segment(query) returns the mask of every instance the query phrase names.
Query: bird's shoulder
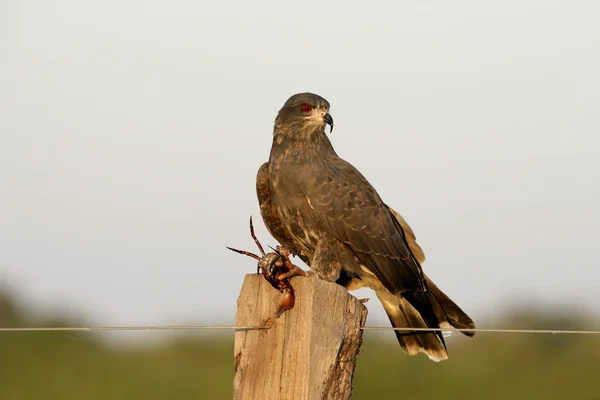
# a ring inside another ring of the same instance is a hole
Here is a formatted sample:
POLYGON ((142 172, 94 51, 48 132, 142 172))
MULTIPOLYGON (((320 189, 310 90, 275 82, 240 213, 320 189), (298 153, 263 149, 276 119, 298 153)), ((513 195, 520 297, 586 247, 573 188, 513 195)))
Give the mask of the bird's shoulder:
POLYGON ((344 203, 344 212, 367 208, 380 208, 383 203, 377 191, 360 171, 350 163, 336 155, 325 158, 313 164, 312 168, 306 168, 302 178, 302 186, 310 200, 334 208, 337 213, 341 211, 339 203, 344 203))

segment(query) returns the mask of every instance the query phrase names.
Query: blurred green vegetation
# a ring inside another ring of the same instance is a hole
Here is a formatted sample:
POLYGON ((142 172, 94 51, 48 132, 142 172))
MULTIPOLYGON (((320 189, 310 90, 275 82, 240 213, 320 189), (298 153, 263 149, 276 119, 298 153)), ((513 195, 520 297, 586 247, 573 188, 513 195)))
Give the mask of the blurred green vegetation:
MULTIPOLYGON (((232 394, 233 366, 233 332, 219 335, 191 334, 165 343, 130 346, 113 346, 90 333, 54 332, 0 333, 0 400, 58 399, 62 400, 129 399, 229 399, 232 394)), ((449 341, 450 360, 435 364, 423 356, 410 357, 403 354, 390 332, 371 332, 365 332, 354 382, 354 399, 575 399, 600 400, 600 336, 590 335, 497 334, 479 333, 475 339, 459 338, 456 333, 449 341)), ((547 329, 588 329, 597 327, 597 322, 586 318, 523 312, 495 322, 493 326, 547 329)), ((9 298, 0 295, 0 326, 64 325, 77 323, 58 319, 37 321, 19 313, 9 298)), ((149 333, 137 332, 141 336, 149 333)))

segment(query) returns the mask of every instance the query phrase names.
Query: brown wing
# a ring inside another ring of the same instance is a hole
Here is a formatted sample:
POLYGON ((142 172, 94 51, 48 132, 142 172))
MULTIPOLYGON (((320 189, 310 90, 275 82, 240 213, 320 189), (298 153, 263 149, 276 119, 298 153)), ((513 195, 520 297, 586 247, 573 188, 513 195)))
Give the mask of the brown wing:
POLYGON ((404 234, 405 239, 413 255, 417 261, 421 264, 425 261, 425 257, 424 253, 422 249, 416 241, 416 236, 411 228, 405 219, 398 213, 390 207, 388 205, 388 209, 396 220, 404 234))
MULTIPOLYGON (((421 264, 425 261, 426 258, 422 249, 416 241, 416 236, 412 229, 404 218, 392 208, 388 206, 389 210, 396 221, 398 227, 402 232, 415 259, 421 264)), ((365 283, 360 279, 348 279, 345 285, 349 290, 355 290, 364 287, 365 283)), ((424 273, 427 282, 429 287, 430 282, 424 273)))
POLYGON ((350 247, 362 264, 372 271, 387 289, 393 293, 424 291, 424 278, 420 265, 412 254, 401 230, 397 228, 394 217, 369 182, 350 164, 336 157, 326 159, 324 163, 314 165, 303 172, 302 188, 314 213, 314 223, 321 225, 336 238, 350 247))
POLYGON ((283 246, 291 250, 296 254, 297 254, 296 246, 294 246, 292 238, 280 219, 279 213, 272 203, 271 185, 268 173, 268 162, 266 162, 258 170, 256 182, 256 189, 260 210, 261 216, 270 234, 283 246))
MULTIPOLYGON (((429 327, 439 328, 439 321, 428 296, 424 275, 420 265, 411 251, 402 229, 399 229, 395 218, 372 186, 360 172, 350 164, 337 157, 329 157, 319 163, 313 163, 303 170, 301 186, 313 212, 305 215, 307 222, 311 222, 316 230, 320 226, 350 248, 362 265, 372 272, 391 294, 401 294, 418 312, 429 327)), ((445 343, 440 332, 435 333, 443 345, 445 343)))

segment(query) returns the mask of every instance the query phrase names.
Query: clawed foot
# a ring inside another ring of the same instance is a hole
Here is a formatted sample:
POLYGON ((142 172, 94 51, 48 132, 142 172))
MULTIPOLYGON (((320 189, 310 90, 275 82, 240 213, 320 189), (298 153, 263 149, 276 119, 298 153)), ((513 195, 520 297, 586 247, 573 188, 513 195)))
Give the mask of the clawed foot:
POLYGON ((275 250, 282 258, 282 263, 281 270, 288 270, 277 275, 276 275, 278 280, 290 279, 293 277, 298 276, 307 277, 308 273, 292 263, 289 259, 289 256, 293 253, 289 249, 277 246, 275 250))
POLYGON ((300 268, 290 263, 291 265, 292 266, 288 267, 288 272, 283 273, 278 276, 279 281, 280 280, 285 279, 291 279, 291 278, 296 276, 307 277, 308 273, 300 268))

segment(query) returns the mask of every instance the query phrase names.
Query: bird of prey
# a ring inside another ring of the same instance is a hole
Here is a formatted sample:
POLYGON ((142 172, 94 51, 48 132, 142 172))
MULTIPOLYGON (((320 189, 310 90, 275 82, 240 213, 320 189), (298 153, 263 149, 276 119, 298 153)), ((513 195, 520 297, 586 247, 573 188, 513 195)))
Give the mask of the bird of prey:
MULTIPOLYGON (((474 328, 474 322, 424 274, 421 265, 425 258, 413 231, 399 214, 383 202, 376 190, 356 168, 338 156, 325 132, 326 124, 333 130, 333 120, 329 112, 330 104, 323 98, 313 93, 298 93, 287 100, 276 117, 269 160, 260 167, 257 176, 256 188, 262 217, 268 230, 283 246, 302 259, 310 268, 310 274, 322 279, 340 284, 351 290, 366 286, 374 290, 394 327, 423 328, 474 328)), ((447 359, 447 351, 442 331, 395 331, 399 342, 405 352, 411 355, 423 352, 432 360, 439 361, 447 359)), ((466 332, 466 336, 473 336, 473 332, 466 332)))

